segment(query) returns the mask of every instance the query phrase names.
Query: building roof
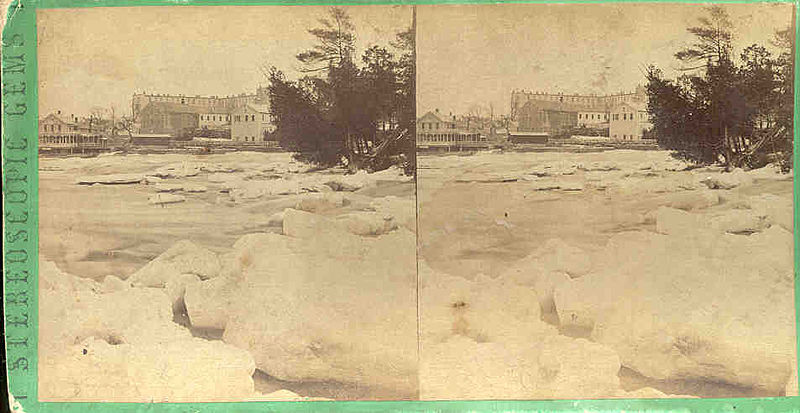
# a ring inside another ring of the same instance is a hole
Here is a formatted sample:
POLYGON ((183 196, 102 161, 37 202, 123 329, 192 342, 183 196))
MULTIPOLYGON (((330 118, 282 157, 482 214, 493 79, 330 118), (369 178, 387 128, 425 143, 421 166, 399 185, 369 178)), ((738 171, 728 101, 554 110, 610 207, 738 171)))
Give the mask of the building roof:
POLYGON ((444 123, 445 121, 441 119, 438 115, 431 111, 429 111, 426 113, 418 119, 418 122, 426 121, 427 122, 435 122, 444 123))
POLYGON ((646 103, 637 101, 633 101, 631 102, 623 102, 618 104, 613 107, 612 111, 616 112, 625 109, 629 109, 633 111, 646 111, 647 107, 646 103))
POLYGON ((207 107, 171 102, 160 102, 157 101, 153 102, 149 102, 141 111, 156 111, 176 113, 204 114, 208 112, 207 107))
POLYGON ((256 112, 254 113, 269 114, 270 112, 270 107, 268 104, 258 103, 249 103, 236 109, 232 112, 237 114, 246 113, 251 113, 256 112))
POLYGON ((77 125, 76 120, 69 117, 69 116, 56 112, 57 113, 52 113, 46 116, 39 121, 42 122, 52 119, 64 124, 77 125))

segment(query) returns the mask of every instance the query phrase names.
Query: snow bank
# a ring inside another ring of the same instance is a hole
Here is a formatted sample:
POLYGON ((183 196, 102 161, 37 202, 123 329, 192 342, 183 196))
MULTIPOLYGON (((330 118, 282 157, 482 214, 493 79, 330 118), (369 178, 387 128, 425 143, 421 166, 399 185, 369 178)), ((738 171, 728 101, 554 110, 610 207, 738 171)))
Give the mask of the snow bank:
POLYGON ((350 201, 340 193, 323 193, 321 194, 308 194, 303 196, 296 204, 295 209, 303 211, 316 213, 344 207, 350 203, 350 201))
POLYGON ((697 190, 695 191, 687 191, 670 194, 666 199, 666 206, 677 209, 688 211, 704 209, 720 204, 720 197, 715 191, 707 190, 697 190))
POLYGON ((787 231, 793 232, 793 223, 794 213, 793 202, 791 198, 778 196, 770 194, 760 194, 762 195, 753 196, 746 200, 746 205, 760 216, 764 216, 769 223, 780 226, 787 231))
POLYGON ((752 183, 753 176, 740 169, 739 167, 730 172, 707 176, 707 177, 700 181, 711 189, 730 189, 745 185, 752 183))
POLYGON ((416 228, 417 224, 416 219, 416 203, 414 199, 410 199, 393 196, 385 196, 387 197, 376 198, 372 200, 369 206, 373 210, 382 214, 392 216, 397 223, 409 230, 416 232, 416 228))
POLYGON ((246 352, 220 342, 212 342, 192 337, 189 331, 172 322, 171 303, 164 291, 156 288, 134 287, 103 294, 97 283, 62 273, 50 262, 40 262, 39 396, 42 400, 53 401, 176 402, 187 401, 229 401, 246 399, 255 395, 252 377, 255 367, 252 357, 246 352))
POLYGON ((648 377, 661 380, 699 379, 756 388, 777 394, 783 390, 792 371, 795 348, 793 285, 792 235, 776 225, 749 236, 727 234, 699 229, 690 213, 664 208, 660 210, 658 225, 666 235, 643 232, 622 233, 611 238, 605 250, 597 254, 599 270, 555 287, 554 300, 561 324, 590 327, 592 339, 615 348, 624 365, 648 377))
POLYGON ((353 212, 336 217, 336 222, 349 232, 353 234, 366 236, 381 235, 392 231, 398 228, 393 216, 374 212, 353 212))
POLYGON ((449 399, 509 399, 598 398, 615 397, 620 391, 618 373, 620 362, 616 354, 607 347, 581 339, 576 339, 555 335, 549 335, 537 340, 533 338, 527 345, 519 344, 511 345, 495 342, 478 342, 463 336, 456 336, 443 343, 428 347, 423 344, 423 356, 420 361, 420 397, 424 400, 449 399))
MULTIPOLYGON (((248 351, 252 354, 259 369, 281 380, 336 381, 393 389, 402 393, 415 394, 417 389, 416 294, 416 247, 414 233, 401 229, 373 239, 356 236, 330 225, 329 220, 313 221, 314 214, 288 209, 285 214, 284 229, 287 235, 269 234, 254 234, 243 237, 234 246, 243 279, 225 326, 224 341, 248 351), (299 230, 294 220, 297 216, 303 221, 299 230)), ((187 293, 187 306, 191 318, 193 298, 187 293)))
POLYGON ((507 277, 495 279, 479 277, 474 281, 439 273, 420 262, 420 324, 422 353, 420 357, 420 394, 422 399, 528 399, 616 397, 621 391, 617 374, 620 368, 619 357, 609 347, 582 339, 575 339, 559 335, 556 329, 541 320, 536 289, 517 284, 507 277))

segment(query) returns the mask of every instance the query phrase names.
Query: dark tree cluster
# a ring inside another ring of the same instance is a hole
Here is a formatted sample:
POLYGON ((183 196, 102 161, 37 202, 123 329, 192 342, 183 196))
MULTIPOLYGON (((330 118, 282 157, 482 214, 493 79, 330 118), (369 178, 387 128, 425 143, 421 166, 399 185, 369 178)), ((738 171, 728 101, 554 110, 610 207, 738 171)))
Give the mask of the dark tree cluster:
POLYGON ((771 162, 779 162, 785 170, 791 169, 793 128, 794 27, 776 33, 774 44, 780 52, 776 57, 765 46, 754 44, 746 48, 735 59, 732 43, 732 25, 723 7, 716 6, 708 9, 708 17, 700 18, 698 26, 687 29, 697 38, 694 44, 678 52, 675 56, 683 65, 685 73, 674 80, 666 79, 662 71, 651 65, 647 72, 649 105, 648 109, 654 126, 652 131, 660 146, 673 151, 677 157, 699 164, 721 163, 728 167, 757 168, 771 162))
POLYGON ((414 170, 415 102, 415 81, 414 36, 413 27, 397 35, 396 41, 387 47, 371 46, 358 59, 355 55, 356 29, 346 12, 339 8, 331 8, 327 18, 319 20, 321 27, 308 30, 318 41, 312 48, 297 55, 305 75, 297 80, 289 80, 281 70, 271 66, 267 71, 271 115, 277 128, 275 133, 282 147, 294 152, 298 159, 321 166, 347 165, 351 169, 379 170, 401 162, 409 172, 414 170))

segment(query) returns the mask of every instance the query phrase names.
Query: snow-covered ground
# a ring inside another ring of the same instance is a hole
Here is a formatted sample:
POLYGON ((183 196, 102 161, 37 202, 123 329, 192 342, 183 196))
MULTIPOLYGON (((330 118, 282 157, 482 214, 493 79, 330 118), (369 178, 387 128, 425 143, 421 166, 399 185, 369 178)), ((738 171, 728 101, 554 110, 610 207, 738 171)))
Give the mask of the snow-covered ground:
POLYGON ((285 154, 233 153, 203 156, 171 155, 108 155, 95 158, 41 158, 40 163, 40 399, 51 401, 194 401, 359 399, 499 399, 766 396, 796 394, 793 277, 792 179, 772 168, 724 173, 715 167, 689 171, 663 151, 611 151, 599 153, 482 153, 470 156, 419 156, 417 187, 398 170, 348 175, 336 170, 311 171, 285 154))
POLYGON ((772 168, 724 173, 715 167, 683 171, 685 165, 658 151, 610 151, 598 153, 482 153, 470 156, 422 156, 418 158, 419 245, 421 304, 420 397, 426 399, 529 399, 556 398, 777 396, 796 393, 794 329, 792 179, 772 168))
POLYGON ((396 169, 350 175, 335 170, 311 171, 285 154, 231 153, 193 157, 174 155, 111 155, 94 158, 44 158, 40 160, 40 399, 51 401, 181 401, 367 399, 408 399, 417 397, 415 208, 413 180, 396 169))

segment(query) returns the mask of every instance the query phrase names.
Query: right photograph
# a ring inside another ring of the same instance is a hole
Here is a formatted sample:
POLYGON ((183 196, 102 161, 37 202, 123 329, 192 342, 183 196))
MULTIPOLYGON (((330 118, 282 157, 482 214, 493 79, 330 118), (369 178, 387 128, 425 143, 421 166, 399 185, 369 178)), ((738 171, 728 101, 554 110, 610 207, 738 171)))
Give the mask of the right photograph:
POLYGON ((796 396, 798 391, 794 291, 793 170, 795 15, 793 4, 742 4, 708 5, 631 3, 562 5, 533 4, 417 6, 417 154, 419 393, 422 400, 504 399, 703 398, 796 396))

